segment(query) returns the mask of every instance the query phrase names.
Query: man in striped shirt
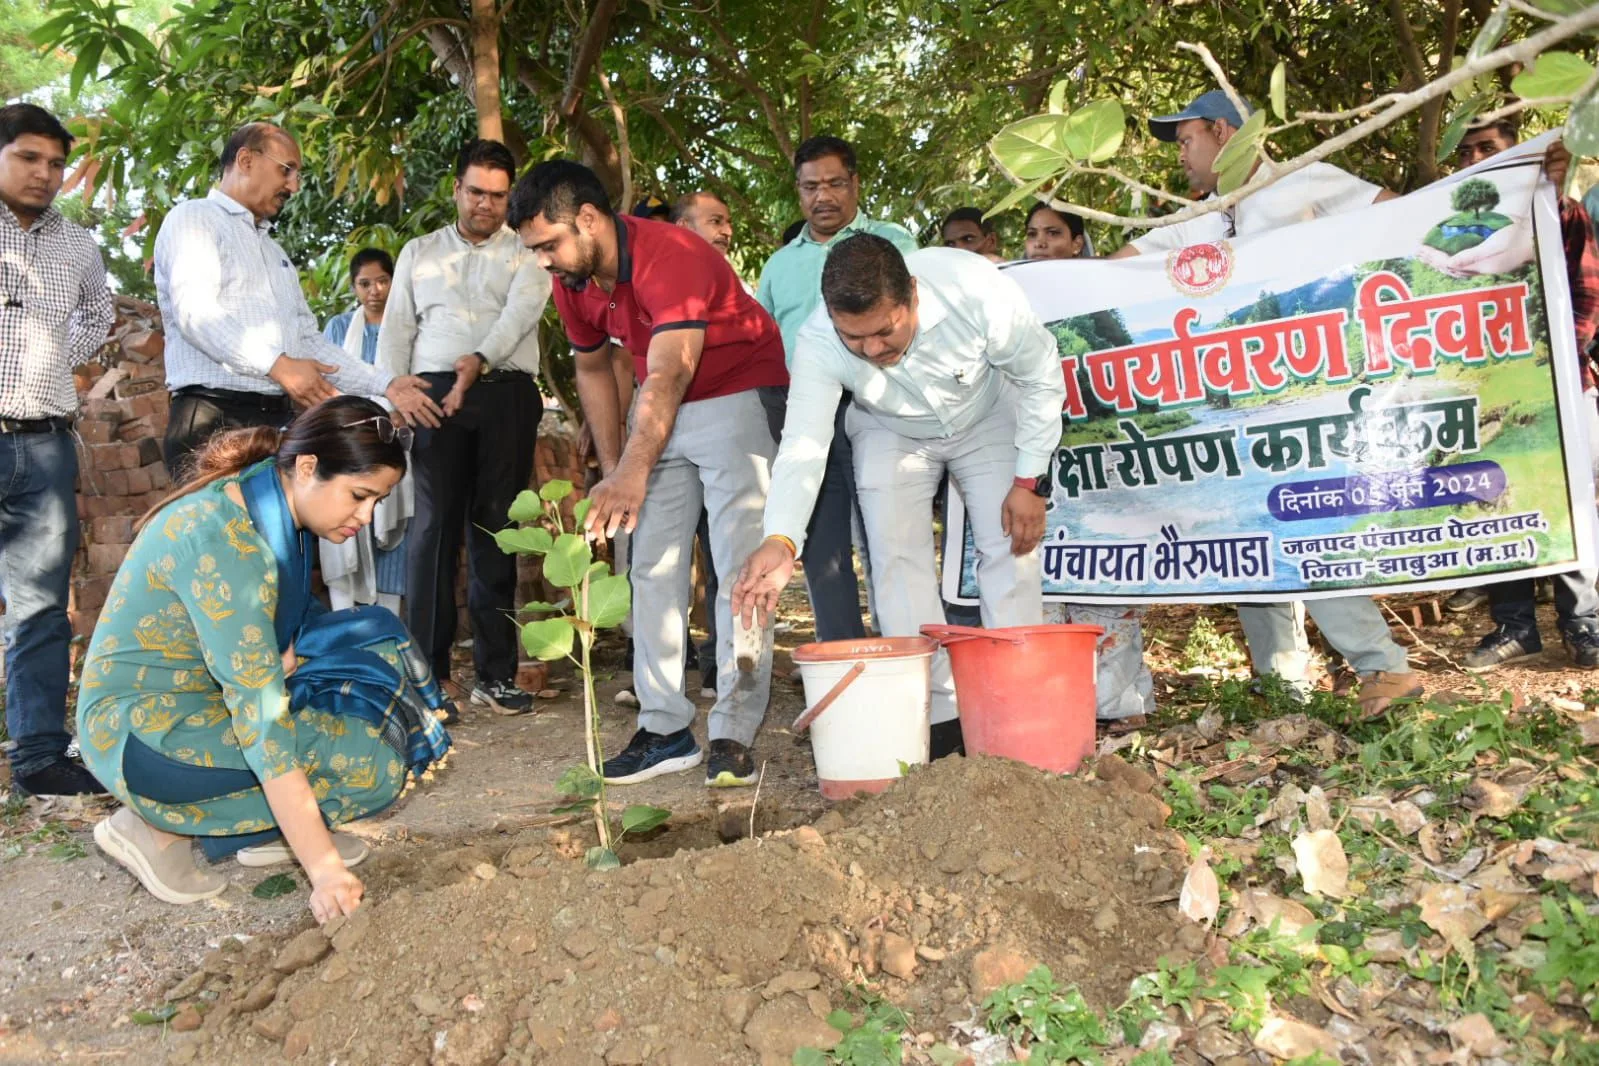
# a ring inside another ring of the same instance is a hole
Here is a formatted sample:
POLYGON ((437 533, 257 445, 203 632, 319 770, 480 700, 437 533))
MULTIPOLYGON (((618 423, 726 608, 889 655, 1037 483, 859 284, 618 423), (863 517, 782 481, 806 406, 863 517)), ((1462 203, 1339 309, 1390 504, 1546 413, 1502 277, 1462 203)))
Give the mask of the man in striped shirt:
POLYGON ((162 224, 155 245, 154 274, 164 327, 167 386, 173 395, 163 457, 175 481, 185 478, 188 458, 211 433, 223 428, 282 425, 293 417, 293 407, 308 407, 340 393, 386 396, 405 421, 437 427, 441 408, 426 394, 424 381, 363 363, 323 337, 301 291, 297 269, 270 233, 271 224, 301 184, 301 158, 298 145, 288 132, 267 123, 248 123, 233 134, 223 148, 221 181, 206 197, 177 204, 162 224))
POLYGON ((88 361, 105 342, 114 316, 102 261, 91 234, 64 219, 52 204, 61 186, 73 138, 54 116, 31 104, 0 107, 0 400, 0 595, 5 601, 6 724, 13 744, 10 759, 14 781, 22 791, 40 796, 106 792, 83 766, 66 758, 69 739, 65 724, 70 626, 66 611, 71 564, 79 537, 75 492, 78 467, 70 424, 77 405, 71 369, 88 361))

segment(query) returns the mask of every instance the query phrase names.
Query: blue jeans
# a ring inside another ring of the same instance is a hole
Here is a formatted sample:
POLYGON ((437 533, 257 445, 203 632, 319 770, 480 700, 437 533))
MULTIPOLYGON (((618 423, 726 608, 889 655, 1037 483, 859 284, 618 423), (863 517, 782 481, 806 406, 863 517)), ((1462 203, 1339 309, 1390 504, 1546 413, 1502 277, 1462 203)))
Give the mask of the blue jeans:
POLYGON ((0 594, 5 600, 6 725, 15 746, 11 755, 12 772, 19 776, 40 770, 63 758, 70 739, 65 724, 71 630, 66 610, 71 566, 80 539, 75 495, 78 461, 71 433, 0 433, 0 594))

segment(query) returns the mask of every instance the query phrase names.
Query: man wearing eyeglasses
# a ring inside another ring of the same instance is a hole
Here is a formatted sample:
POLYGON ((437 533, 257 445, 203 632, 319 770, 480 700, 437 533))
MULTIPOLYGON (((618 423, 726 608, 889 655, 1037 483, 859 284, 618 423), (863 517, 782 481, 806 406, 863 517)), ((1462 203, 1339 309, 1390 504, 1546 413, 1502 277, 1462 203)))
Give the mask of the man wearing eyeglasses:
MULTIPOLYGON (((900 225, 868 218, 859 211, 860 186, 855 151, 849 143, 837 137, 816 136, 801 144, 794 156, 796 185, 806 226, 767 261, 759 281, 757 299, 773 315, 782 333, 785 355, 791 369, 800 328, 822 301, 821 278, 830 250, 844 238, 862 232, 884 237, 905 255, 918 249, 913 236, 900 225)), ((855 491, 850 443, 842 425, 850 396, 846 392, 837 407, 833 439, 816 503, 804 541, 803 563, 819 641, 864 637, 857 583, 852 561, 852 537, 855 491)))
POLYGON ((154 270, 158 302, 164 322, 167 387, 173 393, 163 459, 175 482, 186 478, 189 457, 212 433, 223 428, 282 425, 292 418, 294 406, 308 408, 341 392, 386 397, 405 420, 436 425, 440 407, 424 393, 421 380, 365 364, 324 338, 300 288, 298 270, 270 234, 271 224, 300 186, 302 160, 297 142, 286 131, 264 122, 242 126, 227 141, 221 157, 222 178, 205 198, 178 203, 162 223, 155 245, 154 270))
POLYGON ((420 430, 414 447, 415 513, 407 532, 408 566, 405 611, 407 624, 442 682, 450 678, 450 651, 457 629, 455 583, 462 538, 466 539, 470 569, 468 592, 476 676, 470 701, 503 716, 530 711, 533 698, 516 685, 516 561, 496 546, 492 534, 506 525, 511 500, 530 482, 542 404, 535 384, 540 358, 538 324, 550 297, 552 281, 505 223, 515 162, 507 147, 495 140, 472 140, 458 153, 453 190, 457 220, 406 244, 399 255, 378 339, 377 362, 396 374, 419 374, 446 417, 441 426, 420 430))

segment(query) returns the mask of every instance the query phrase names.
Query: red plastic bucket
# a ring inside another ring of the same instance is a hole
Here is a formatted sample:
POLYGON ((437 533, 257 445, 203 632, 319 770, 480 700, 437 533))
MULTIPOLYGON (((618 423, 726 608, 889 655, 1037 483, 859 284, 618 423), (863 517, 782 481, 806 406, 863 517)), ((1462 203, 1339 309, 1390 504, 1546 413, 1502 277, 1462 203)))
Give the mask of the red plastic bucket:
POLYGON ((940 642, 949 653, 965 748, 969 753, 1007 757, 1054 773, 1072 773, 1093 750, 1095 737, 1096 681, 1096 640, 1105 630, 1091 625, 1045 625, 989 629, 942 625, 923 625, 920 632, 940 642))

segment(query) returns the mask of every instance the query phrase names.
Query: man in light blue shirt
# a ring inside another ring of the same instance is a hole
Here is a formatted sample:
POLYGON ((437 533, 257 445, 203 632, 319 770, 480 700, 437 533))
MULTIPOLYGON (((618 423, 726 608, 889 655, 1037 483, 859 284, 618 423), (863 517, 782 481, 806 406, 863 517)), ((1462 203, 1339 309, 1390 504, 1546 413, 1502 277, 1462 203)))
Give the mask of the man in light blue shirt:
MULTIPOLYGON (((806 223, 798 235, 767 260, 758 285, 757 299, 774 317, 782 333, 786 359, 792 367, 797 337, 802 326, 822 302, 821 276, 831 250, 845 238, 860 232, 883 237, 904 253, 916 251, 915 239, 901 226, 864 217, 859 210, 859 179, 853 146, 839 138, 823 136, 804 141, 795 153, 796 184, 806 223)), ((811 522, 803 560, 818 641, 864 637, 852 556, 852 531, 855 496, 849 440, 843 431, 844 403, 837 405, 834 441, 811 522)), ((764 400, 780 400, 781 393, 764 400)))
MULTIPOLYGON (((851 393, 846 422, 871 560, 878 629, 885 636, 915 636, 923 624, 944 622, 934 561, 931 501, 946 471, 965 499, 978 554, 977 574, 984 626, 1037 625, 1042 619, 1042 583, 1037 548, 1044 531, 1049 464, 1059 444, 1066 391, 1057 346, 1018 286, 983 258, 955 249, 927 249, 905 257, 884 238, 861 233, 841 241, 826 263, 821 286, 825 301, 799 330, 790 358, 790 403, 765 510, 765 541, 743 566, 733 592, 734 610, 773 611, 804 542, 834 436, 834 412, 842 395, 851 393)), ((959 748, 959 729, 948 661, 941 653, 933 666, 934 755, 959 748)))

